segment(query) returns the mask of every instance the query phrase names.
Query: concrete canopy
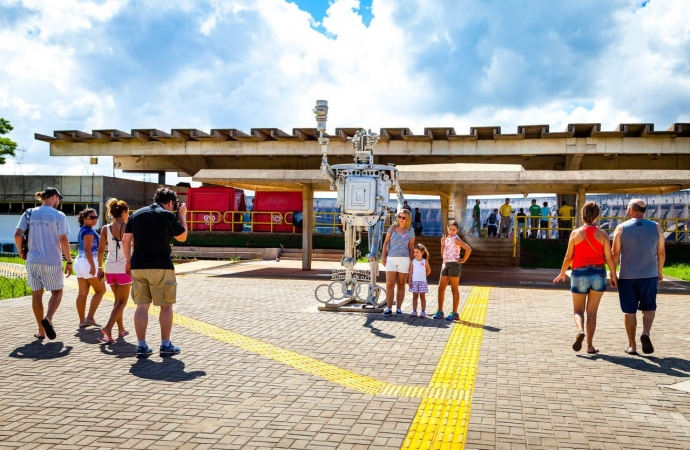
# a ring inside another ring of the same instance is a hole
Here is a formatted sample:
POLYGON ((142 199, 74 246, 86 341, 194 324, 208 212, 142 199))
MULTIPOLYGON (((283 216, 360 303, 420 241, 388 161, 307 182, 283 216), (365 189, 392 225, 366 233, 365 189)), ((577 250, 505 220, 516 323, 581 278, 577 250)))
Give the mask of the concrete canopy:
MULTIPOLYGON (((381 140, 375 150, 377 164, 413 165, 454 163, 519 164, 526 170, 625 170, 629 169, 658 170, 690 170, 690 123, 675 123, 665 131, 655 131, 654 123, 622 124, 614 131, 602 131, 600 124, 569 124, 564 132, 551 132, 548 125, 520 125, 516 133, 503 134, 500 127, 471 127, 469 135, 457 134, 452 127, 427 127, 422 134, 416 135, 408 128, 380 128, 381 140)), ((274 169, 309 170, 319 166, 321 151, 314 128, 294 128, 291 134, 276 128, 254 128, 248 134, 236 129, 213 129, 208 132, 192 129, 172 129, 169 133, 154 129, 133 129, 129 133, 117 130, 94 130, 90 133, 75 130, 55 131, 54 137, 36 134, 36 139, 50 143, 50 154, 54 156, 114 156, 115 167, 126 171, 177 172, 191 176, 204 169, 274 169)), ((351 136, 360 128, 336 128, 329 147, 332 164, 350 162, 353 152, 346 138, 351 136)))
MULTIPOLYGON (((487 170, 481 167, 473 169, 468 165, 457 166, 450 164, 441 166, 433 165, 400 166, 400 183, 404 192, 410 194, 429 194, 459 191, 469 195, 482 194, 507 194, 519 192, 526 194, 531 192, 572 193, 583 187, 589 193, 615 193, 619 192, 660 194, 690 188, 690 170, 661 171, 655 170, 569 171, 527 171, 517 168, 506 168, 502 170, 487 170)), ((254 190, 293 190, 308 186, 317 191, 329 191, 329 184, 318 170, 261 170, 205 169, 198 172, 193 180, 205 183, 231 186, 254 190)))

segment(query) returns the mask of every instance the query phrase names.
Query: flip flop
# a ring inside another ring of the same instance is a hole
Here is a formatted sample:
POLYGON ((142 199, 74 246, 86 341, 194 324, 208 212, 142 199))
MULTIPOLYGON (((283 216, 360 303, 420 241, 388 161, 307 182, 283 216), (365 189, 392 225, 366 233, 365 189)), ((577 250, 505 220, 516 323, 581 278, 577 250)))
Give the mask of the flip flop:
POLYGON ((626 354, 631 355, 638 355, 637 351, 632 349, 631 347, 628 347, 624 350, 626 354))
POLYGON ((572 349, 577 352, 579 352, 580 351, 582 347, 582 343, 585 337, 585 333, 583 332, 582 332, 577 335, 577 336, 575 341, 572 346, 572 349))
POLYGON ((595 354, 599 353, 599 350, 594 348, 588 348, 586 352, 589 354, 595 354))
POLYGON ((52 325, 48 320, 44 318, 44 319, 41 320, 41 325, 43 326, 47 336, 50 340, 52 340, 56 338, 56 333, 52 325))
POLYGON ((650 336, 642 334, 640 337, 642 348, 643 353, 648 354, 650 354, 654 352, 654 348, 651 341, 650 336))
POLYGON ((130 334, 129 331, 125 330, 124 332, 118 333, 118 338, 123 338, 129 335, 130 334))
POLYGON ((113 344, 116 342, 114 338, 108 337, 104 335, 105 336, 98 337, 97 340, 100 344, 105 345, 113 344))
POLYGON ((39 336, 38 334, 34 334, 34 337, 37 339, 41 340, 45 339, 45 336, 39 336))

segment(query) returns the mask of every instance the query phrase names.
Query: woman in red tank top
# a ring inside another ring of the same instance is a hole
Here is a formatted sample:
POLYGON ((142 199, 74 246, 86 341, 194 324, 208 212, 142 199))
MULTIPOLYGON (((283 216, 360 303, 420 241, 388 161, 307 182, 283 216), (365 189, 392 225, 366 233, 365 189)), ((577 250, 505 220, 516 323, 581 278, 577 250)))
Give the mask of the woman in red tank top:
POLYGON ((609 266, 612 287, 617 286, 617 279, 616 268, 612 260, 610 240, 606 232, 597 228, 594 224, 600 214, 600 207, 594 202, 590 201, 585 204, 582 209, 583 226, 574 230, 570 237, 567 250, 560 273, 553 282, 565 281, 567 267, 572 266, 571 281, 571 289, 573 300, 574 318, 577 334, 572 347, 575 351, 581 351, 583 339, 587 339, 587 353, 593 354, 599 351, 593 347, 593 337, 596 327, 596 316, 600 301, 606 289, 606 268, 605 264, 609 266), (585 310, 587 315, 585 328, 585 310))

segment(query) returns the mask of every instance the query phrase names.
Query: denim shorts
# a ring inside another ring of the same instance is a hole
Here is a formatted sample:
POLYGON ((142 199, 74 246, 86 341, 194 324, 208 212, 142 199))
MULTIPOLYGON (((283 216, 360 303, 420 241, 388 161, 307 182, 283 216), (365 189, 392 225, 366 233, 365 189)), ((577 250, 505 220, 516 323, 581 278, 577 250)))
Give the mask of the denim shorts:
POLYGON ((582 267, 584 268, 573 269, 571 275, 571 293, 586 294, 591 290, 598 292, 606 292, 607 277, 605 269, 582 267))

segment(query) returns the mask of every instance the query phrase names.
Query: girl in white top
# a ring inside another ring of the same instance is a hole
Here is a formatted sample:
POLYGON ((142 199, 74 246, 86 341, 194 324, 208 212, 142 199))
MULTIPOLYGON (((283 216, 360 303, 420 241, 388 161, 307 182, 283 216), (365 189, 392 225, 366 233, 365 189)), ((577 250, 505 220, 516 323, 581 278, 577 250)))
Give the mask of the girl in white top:
POLYGON ((418 317, 426 318, 426 294, 428 291, 427 276, 432 272, 428 260, 428 252, 425 246, 421 244, 415 244, 413 251, 414 258, 411 261, 409 271, 409 291, 413 293, 413 310, 409 317, 417 317, 417 306, 418 298, 421 298, 421 312, 418 317))
POLYGON ((111 335, 113 326, 117 322, 118 330, 118 338, 123 338, 129 334, 123 325, 122 314, 128 300, 132 279, 125 271, 125 260, 122 239, 124 235, 126 223, 129 217, 129 208, 126 202, 112 198, 106 202, 106 217, 112 218, 112 222, 102 228, 100 244, 98 253, 99 269, 99 276, 103 276, 103 257, 107 247, 108 252, 105 271, 106 282, 110 285, 116 300, 108 323, 101 329, 103 336, 98 338, 99 343, 110 344, 115 342, 111 335))

